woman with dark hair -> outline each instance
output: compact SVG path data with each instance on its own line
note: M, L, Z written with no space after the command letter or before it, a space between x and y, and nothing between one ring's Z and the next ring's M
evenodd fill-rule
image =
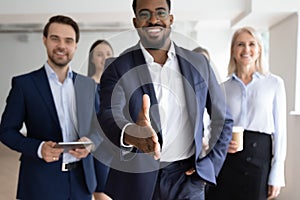
M100 81L104 68L105 60L108 58L113 56L113 50L111 45L105 40L96 40L92 45L89 52L88 75L90 77L94 79L97 84L97 87L95 105L96 113L98 113L100 109L100 100L99 96L100 88ZM97 187L95 191L94 196L95 200L105 200L112 199L109 197L103 192L107 178L108 172L109 172L109 168L105 162L105 164L101 162L101 161L94 157L95 169L97 181Z
M89 55L88 72L88 76L93 78L97 84L98 82L99 84L100 80L101 76L104 70L104 66L105 62L106 59L113 56L113 50L111 45L105 40L96 40L92 45L89 51Z

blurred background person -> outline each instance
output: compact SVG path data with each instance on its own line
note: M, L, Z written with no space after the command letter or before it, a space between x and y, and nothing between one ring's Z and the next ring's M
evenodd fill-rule
M217 181L217 188L209 188L207 199L212 200L222 199L227 200L263 200L276 198L279 195L281 187L285 186L284 170L284 166L286 154L286 98L284 82L281 78L269 72L264 62L264 50L260 34L250 27L245 27L237 30L234 34L232 38L228 71L229 79L223 83L226 94L226 101L229 107L233 117L235 126L241 126L244 128L243 151L237 151L237 143L233 141L230 142L226 159Z
M199 46L194 49L192 50L195 52L203 54L208 60L210 63L210 55L207 49L206 49L202 47Z
M97 94L99 94L100 87L99 83L104 69L105 60L113 56L113 49L109 42L105 40L96 40L92 45L89 51L88 66L88 76L95 80L95 81L98 85L97 86ZM95 107L98 114L100 103L100 98L98 97L96 101Z
M95 80L97 84L96 96L95 105L96 113L98 113L100 109L100 99L99 95L100 91L100 81L102 74L104 70L105 60L113 56L113 49L111 45L105 40L96 40L92 45L89 51L88 76ZM109 155L106 155L106 158L102 158L100 160L94 157L95 168L97 181L97 187L95 191L94 196L95 200L101 200L112 199L103 192L107 178L109 170L107 163L103 163L100 161L107 161ZM106 147L105 143L102 143L99 148L101 148L101 156L105 155Z
M205 156L208 152L209 148L210 130L211 129L210 124L211 122L210 117L208 113L206 108L205 108L203 116L203 121L204 135L202 141L203 139L202 155ZM192 50L194 51L194 52L202 54L207 58L208 62L210 62L210 55L207 49L199 46Z

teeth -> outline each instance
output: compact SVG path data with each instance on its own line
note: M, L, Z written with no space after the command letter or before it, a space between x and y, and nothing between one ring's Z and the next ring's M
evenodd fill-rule
M64 53L62 52L57 52L58 55L64 55Z
M159 29L150 29L149 32L159 32L161 30Z
M247 54L245 55L240 55L243 57L249 57L251 56Z
M153 33L157 33L161 31L161 29L159 28L151 28L146 30L148 31L146 32Z

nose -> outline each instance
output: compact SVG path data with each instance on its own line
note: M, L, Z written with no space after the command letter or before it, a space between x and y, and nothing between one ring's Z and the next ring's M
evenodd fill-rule
M152 12L151 14L151 18L150 16L149 22L153 24L157 24L155 23L159 20L155 13L156 12Z
M64 48L66 46L64 41L59 41L57 44L58 47L60 48Z
M245 45L245 51L249 51L250 50L250 46L249 45Z

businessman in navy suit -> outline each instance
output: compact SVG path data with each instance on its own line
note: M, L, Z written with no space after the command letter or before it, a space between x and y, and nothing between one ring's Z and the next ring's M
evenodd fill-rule
M101 127L112 145L115 155L111 165L105 192L115 200L129 199L134 200L158 200L191 199L204 200L204 187L206 183L215 185L217 176L225 159L228 144L231 138L232 120L227 110L223 93L207 60L204 56L179 47L170 39L170 28L173 22L173 17L170 13L171 4L169 0L134 0L132 5L135 16L133 22L141 41L135 46L128 49L118 57L110 61L101 79L101 88L100 92L101 106L98 116ZM206 107L211 119L211 134L209 154L201 156L203 131L203 112Z
M17 199L28 200L90 200L96 186L93 159L89 152L100 144L99 129L100 127L94 110L95 90L95 85L93 80L73 72L69 64L76 50L79 37L79 29L77 23L67 16L56 15L50 18L44 29L43 40L49 58L43 67L35 71L12 78L12 87L7 98L6 106L2 116L0 128L0 141L12 149L21 153L19 177L17 195ZM94 143L84 148L77 148L64 152L64 148L55 148L56 143L76 141L90 141ZM27 130L26 136L19 132L24 122Z

